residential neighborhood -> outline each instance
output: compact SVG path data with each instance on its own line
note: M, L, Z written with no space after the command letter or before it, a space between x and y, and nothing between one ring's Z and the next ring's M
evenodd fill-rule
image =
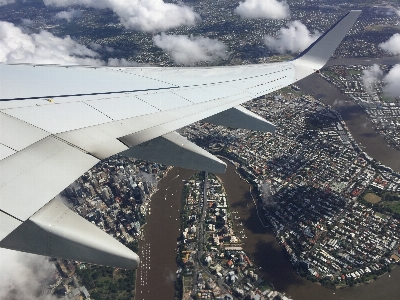
M319 282L329 287L349 286L374 279L392 268L399 262L400 243L399 222L400 212L397 207L400 193L400 174L395 172L369 157L356 143L339 115L321 102L306 95L302 95L294 88L283 93L257 99L248 105L250 109L278 126L274 135L267 133L256 133L238 129L234 130L207 124L198 123L187 128L185 134L190 138L197 137L196 142L206 144L210 150L229 158L237 163L242 176L258 188L259 208L268 224L272 227L278 240L299 273L311 280Z

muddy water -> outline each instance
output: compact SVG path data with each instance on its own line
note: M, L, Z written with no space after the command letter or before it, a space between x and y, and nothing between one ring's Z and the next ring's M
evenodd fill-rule
M277 290L285 292L296 300L319 300L342 299L351 300L400 299L400 267L396 268L390 275L385 275L376 282L366 285L334 291L327 289L298 276L276 240L274 234L269 230L262 227L249 192L249 185L235 173L234 165L228 164L227 173L218 176L223 180L231 207L239 212L247 238L244 245L245 250L263 270L263 278L274 285ZM176 264L176 240L179 235L179 221L181 192L183 187L182 179L188 179L195 171L178 168L173 168L159 184L159 190L152 198L151 213L147 218L147 223L145 227L145 238L140 244L139 254L142 262L138 270L136 299L141 300L163 299L168 300L174 300L174 289L173 282L175 278ZM339 111L357 142L361 144L369 155L395 170L400 171L400 152L388 147L386 142L380 135L376 133L363 110L353 103L351 99L344 95L333 86L318 76L311 76L298 83L302 90L310 94ZM399 62L391 58L383 61L359 59L348 61L335 61L330 64L361 64L384 63L391 64Z
M263 279L273 284L275 288L288 294L295 300L332 300L336 299L351 300L399 299L400 291L400 266L390 273L390 277L386 275L371 284L335 291L327 289L298 276L271 231L262 227L257 215L255 207L249 192L249 185L236 174L234 166L228 163L226 174L217 174L223 181L231 208L239 212L246 236L244 249L257 264L263 268ZM174 300L174 290L173 281L175 277L176 266L175 262L176 248L176 240L179 235L179 217L181 193L183 186L182 180L190 177L195 172L174 167L159 184L159 191L152 197L151 213L148 217L145 227L145 239L141 242L139 254L143 262L138 270L137 287L137 295L136 299L141 300L163 299L168 300Z
M177 268L176 261L176 253L177 239L179 236L181 203L181 195L184 182L181 180L190 178L196 171L178 168L173 168L158 184L158 190L152 197L150 213L147 217L147 223L144 228L145 232L144 239L139 245L139 255L141 259L141 264L137 271L136 294L135 300L174 299L174 281Z
M277 290L284 292L295 300L314 300L346 299L350 300L396 299L400 299L400 268L398 267L390 273L390 277L386 275L378 279L376 282L362 286L333 291L311 282L298 275L285 255L271 230L263 228L257 216L257 212L249 192L249 185L238 176L233 165L229 164L226 173L218 176L222 179L227 193L230 206L232 210L237 210L243 224L246 237L245 242L244 249L258 265L263 268L263 279L268 282L271 282Z
M327 104L340 113L351 133L356 141L367 154L387 166L400 173L400 152L389 146L385 139L378 133L374 129L371 122L363 109L355 103L351 98L346 95L341 93L337 88L319 76L314 74L298 82L297 85L300 87L301 91L312 95L317 99L321 100L325 104Z

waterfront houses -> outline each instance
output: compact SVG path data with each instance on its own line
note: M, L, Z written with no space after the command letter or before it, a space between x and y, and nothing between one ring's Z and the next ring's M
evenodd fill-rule
M351 98L367 113L376 131L382 135L393 148L400 150L400 97L390 97L384 93L384 88L383 75L389 72L390 66L384 65L378 66L382 71L382 76L378 76L370 82L372 80L365 80L365 72L369 67L361 65L352 65L348 66L333 66L326 69L321 75L325 79L334 85Z
M267 222L272 227L279 242L299 274L332 288L356 284L376 279L380 275L390 270L399 260L400 216L397 206L400 199L400 175L369 157L356 143L339 115L327 106L307 95L303 95L295 89L284 89L282 93L260 98L248 104L247 107L277 125L277 130L274 134L268 133L258 133L239 129L233 130L205 123L198 123L186 128L184 133L190 138L196 137L196 141L211 150L236 162L241 175L252 183L258 196L258 208Z
M179 242L177 258L178 263L177 282L178 298L183 299L257 299L261 300L274 299L289 299L284 295L272 289L269 285L265 283L259 275L259 268L251 261L242 248L246 238L240 219L236 211L232 211L229 207L228 197L220 180L213 174L197 173L185 183L182 202L182 232Z

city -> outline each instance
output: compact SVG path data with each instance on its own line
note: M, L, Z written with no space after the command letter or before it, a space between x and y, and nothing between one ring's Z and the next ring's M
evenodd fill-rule
M293 265L293 272L332 291L378 282L400 265L400 172L368 155L363 145L356 141L340 113L314 96L306 93L297 84L244 104L246 108L275 124L278 130L274 133L263 133L223 127L201 122L183 128L178 132L208 151L234 164L238 173L251 187L248 201L254 201L260 226L272 231L286 258ZM48 259L55 268L49 284L44 284L38 294L38 298L54 297L62 299L133 299L140 285L147 281L151 263L150 245L143 242L147 219L152 213L152 197L158 190L158 184L173 168L161 164L132 159L116 155L102 161L63 191L59 196L74 211L136 252L142 251L140 271L116 269L59 259ZM263 276L264 271L257 259L243 249L247 239L242 218L235 208L230 207L230 197L217 174L200 172L185 180L181 198L173 199L181 206L180 233L177 237L175 291L175 299L297 299L295 294L286 294ZM29 7L1 6L0 20L15 23L29 32L47 31L56 36L72 35L75 41L97 52L98 58L106 61L110 58L124 59L132 64L169 67L185 65L175 61L172 55L154 44L154 34L125 28L111 10L76 6L83 14L73 22L53 17L59 9L33 1ZM293 58L292 53L275 53L264 42L265 35L275 35L288 23L288 19L277 20L243 19L233 12L238 3L224 1L189 1L193 10L201 15L202 21L193 27L185 25L164 31L171 35L199 35L223 42L227 47L226 56L216 61L198 61L193 66L232 65L272 62ZM347 58L380 58L391 56L379 46L400 30L399 19L395 12L399 3L366 1L361 5L354 1L332 4L331 1L320 1L316 4L303 1L288 1L291 8L290 20L299 20L315 33L322 33L349 9L362 9L364 13L332 57L338 61ZM388 142L382 146L400 150L400 98L385 97L383 76L392 69L392 64L378 64L382 74L368 87L364 77L370 66L357 63L327 66L317 75L351 98L367 114L376 132Z
M398 195L400 191L400 175L375 161L359 148L337 113L311 96L301 95L296 86L277 94L257 99L248 104L248 108L274 122L279 128L275 134L255 133L244 130L234 130L203 123L197 123L184 129L183 133L217 153L235 162L242 177L252 183L258 209L262 219L259 226L270 226L283 249L299 274L330 288L351 286L368 282L391 270L400 260ZM182 199L183 210L181 214L182 234L179 247L177 276L181 283L183 299L189 299L193 292L205 299L228 294L240 298L250 293L264 297L258 299L271 299L279 294L259 277L258 268L248 259L241 246L247 239L241 228L240 217L229 209L229 200L219 179L210 173L204 186L204 176L199 173L186 182ZM125 244L140 242L146 214L150 212L150 196L157 188L156 182L169 170L161 165L115 157L103 162L65 190L65 195L74 202L74 210ZM76 286L67 287L73 282L69 279L73 273L67 273L66 279L56 282L68 288L60 291L71 293ZM77 276L84 274L82 268L99 268L94 266L77 265ZM88 283L93 290L92 296L99 292ZM139 274L141 279L147 274Z
M257 271L261 269L254 265L241 247L246 238L245 233L239 228L244 225L241 223L236 211L231 211L229 207L223 185L215 175L197 173L185 185L183 193L182 232L178 256L177 286L179 298L188 299L194 294L200 299L234 299L233 295L239 299L249 294L255 299L273 299L278 296L284 299L290 299L274 290L260 278Z
M57 8L50 6L46 6L40 1L32 1L31 5L21 6L15 5L3 6L0 12L0 20L7 21L26 27L30 31L37 32L45 30L57 36L73 35L76 41L92 50L98 51L98 56L106 60L111 57L146 65L165 66L177 66L170 54L155 46L152 33L137 31L125 28L111 10L75 6L81 10L81 17L71 22L64 19L54 18ZM287 25L287 19L280 20L260 19L247 19L241 18L233 12L238 3L226 0L217 2L205 0L188 2L195 12L201 15L202 21L195 26L182 26L164 31L169 35L199 35L213 39L217 39L226 45L228 50L228 56L222 60L210 62L202 61L195 63L196 66L219 65L232 65L256 63L262 63L289 56L275 53L265 45L263 37L267 35L275 36L282 27ZM363 13L344 41L337 49L333 57L381 57L387 55L379 46L397 32L399 27L399 21L395 11L396 4L388 2L365 1L361 4L352 1L338 2L333 7L329 1L320 1L316 4L309 4L304 1L288 1L292 9L290 19L297 20L317 33L321 33L334 24L343 13L351 9L362 9Z
M400 124L400 105L398 101L392 101L395 99L387 99L383 100L382 85L383 85L382 81L377 82L370 94L363 83L363 71L368 70L367 66L359 65L347 66L345 68L338 66L329 67L322 75L326 80L336 86L344 93L348 95L360 106L365 110L374 124L376 131L383 135L389 145L397 149L400 149L400 132L399 128ZM385 66L381 68L387 70L389 66Z
M399 247L398 240L399 212L396 207L400 190L400 174L376 162L360 149L346 129L346 125L335 112L316 100L305 96L297 97L294 90L284 95L269 96L252 102L249 106L252 110L278 125L279 130L273 138L268 134L251 133L241 130L234 130L227 133L228 129L209 125L194 125L187 129L187 136L202 137L201 141L211 149L241 163L240 170L244 177L257 186L258 196L261 202L259 206L286 252L299 273L314 281L319 281L327 286L336 285L352 285L356 282L364 282L388 270L399 260L398 253ZM383 205L375 205L387 198Z

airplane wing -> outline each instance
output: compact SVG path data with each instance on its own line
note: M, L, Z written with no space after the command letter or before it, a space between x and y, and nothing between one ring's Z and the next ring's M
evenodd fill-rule
M361 11L351 11L294 60L282 63L224 67L194 68L126 68L32 65L0 65L0 247L44 255L124 268L136 268L139 262L137 255L105 233L64 206L60 201L53 198L72 182L101 160L117 153L128 156L166 164L214 172L224 172L226 166L223 162L178 134L175 130L200 120L220 125L266 131L274 131L274 125L244 108L240 104L290 85L322 68L356 20Z

